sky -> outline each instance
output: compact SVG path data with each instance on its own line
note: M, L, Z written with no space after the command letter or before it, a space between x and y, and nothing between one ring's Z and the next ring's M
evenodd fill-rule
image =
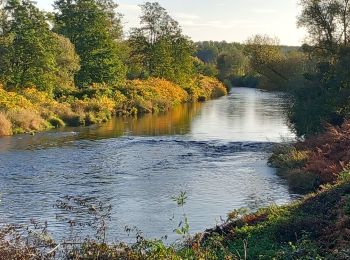
M297 28L296 21L299 11L298 4L298 0L157 0L161 5L167 9L168 13L180 23L184 33L195 41L201 41L208 40L234 42L243 42L252 35L259 34L267 34L280 39L280 43L286 45L301 45L305 38L305 31ZM146 1L141 0L116 0L119 5L118 12L124 15L123 22L126 34L130 28L139 26L139 22L140 10L139 5ZM53 0L36 0L39 7L46 10L52 10L52 6Z

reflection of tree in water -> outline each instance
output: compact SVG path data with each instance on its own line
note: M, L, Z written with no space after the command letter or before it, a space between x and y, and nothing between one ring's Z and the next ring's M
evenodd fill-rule
M132 135L154 136L165 135L182 135L186 134L190 132L192 119L199 113L201 107L201 103L195 103L193 104L188 104L181 106L179 106L170 111L166 113L155 115L150 114L143 116L139 118L128 118L124 120L117 119L115 123L123 128L123 132L128 132Z
M199 113L202 103L195 103L193 104L187 104L178 106L171 110L165 113L155 114L148 114L135 118L128 117L122 118L117 117L102 125L95 125L88 127L66 128L52 131L39 133L33 136L27 135L21 135L0 139L0 152L16 149L19 150L46 149L52 147L59 147L72 145L74 140L95 140L120 137L124 135L152 136L169 135L183 135L190 132L192 119Z

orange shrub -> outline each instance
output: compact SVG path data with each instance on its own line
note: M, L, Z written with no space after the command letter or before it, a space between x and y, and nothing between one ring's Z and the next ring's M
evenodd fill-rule
M0 112L0 136L7 136L12 135L12 124L3 113Z
M13 124L13 130L15 133L19 133L35 131L41 131L49 128L50 127L46 121L35 111L26 109L18 108L20 109L11 110L7 113Z
M296 145L298 149L306 149L310 151L309 157L303 170L307 172L311 172L316 174L319 176L321 183L334 182L337 178L338 174L342 171L344 166L350 163L350 120L347 120L341 127L329 126L326 132L324 133L308 139L305 142L301 142Z

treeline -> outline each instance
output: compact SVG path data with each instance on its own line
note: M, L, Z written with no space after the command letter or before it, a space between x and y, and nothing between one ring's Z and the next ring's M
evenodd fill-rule
M132 29L128 38L124 40L121 17L113 0L58 0L54 2L54 13L47 13L38 9L31 0L0 0L0 130L0 135L39 130L62 125L75 125L96 123L107 120L113 114L134 114L167 110L174 105L189 101L204 100L227 94L226 90L220 82L201 75L195 65L196 61L194 57L195 46L191 40L183 34L179 24L157 3L146 2L141 7L140 27Z
M235 43L208 41L196 43L196 56L198 60L196 65L201 73L208 76L215 76L223 82L230 88L235 86L244 87L258 87L273 90L280 88L280 84L279 79L274 78L275 75L269 75L266 60L270 58L269 56L265 57L257 57L253 52L252 45L257 48L260 40L262 45L270 44L273 45L280 57L286 60L297 58L301 53L300 47L286 46L280 45L278 41L279 40L271 39L267 36L259 36L259 35L247 40L245 43ZM266 80L266 76L270 76L270 78ZM286 64L285 67L289 66L291 64ZM257 64L263 62L265 64Z

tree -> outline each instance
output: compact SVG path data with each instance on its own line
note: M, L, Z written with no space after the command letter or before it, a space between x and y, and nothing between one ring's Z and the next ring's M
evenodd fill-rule
M55 90L56 94L64 94L75 89L74 81L74 77L80 69L80 59L75 50L74 46L68 38L62 36L57 34L53 34L55 39L55 57L56 63L59 69L56 73L56 86L59 86Z
M217 67L219 72L219 76L218 74L220 80L223 81L233 74L233 70L235 65L235 61L232 55L228 53L222 53L218 56L217 61Z
M93 83L105 83L113 85L121 83L125 78L126 69L121 58L121 49L116 38L119 34L118 29L120 22L112 11L114 7L111 1L83 0L56 0L55 7L58 12L56 13L54 30L70 39L75 46L77 52L81 60L81 68L75 79L78 86L83 87L91 85Z
M116 9L118 8L118 4L117 4L112 0L98 0L97 2L101 7L103 11L107 14L110 25L109 24L108 28L112 37L112 38L118 41L122 38L123 33L123 29L121 21L122 14L116 13Z
M0 0L0 35L2 35L8 30L8 26L7 19L8 18L6 12L4 8L5 4L5 2L4 0Z
M288 76L283 74L280 69L282 64L285 62L285 57L280 48L278 39L270 37L266 35L257 35L253 37L248 39L246 43L245 50L250 59L250 65L253 70L262 76L266 80L268 81L269 88L281 88L281 86L287 84L289 79Z
M335 47L339 44L347 45L349 42L350 18L350 0L302 0L300 4L302 8L302 12L298 19L298 25L301 27L306 27L309 33L312 43L323 48L329 52L333 52Z
M302 12L298 20L298 25L307 29L309 33L310 42L302 47L303 51L308 55L308 63L312 65L307 67L307 71L303 73L304 80L289 90L293 98L289 110L289 117L298 135L311 135L323 131L326 124L340 125L344 120L350 116L350 107L349 103L350 89L350 76L349 72L350 52L349 40L350 20L350 0L302 0L301 3Z
M134 71L139 70L140 75L148 75L156 77L160 77L171 80L178 83L184 83L191 77L193 70L193 62L192 58L193 48L192 44L187 37L182 35L182 31L178 24L174 19L170 17L166 10L157 3L151 3L147 2L141 6L142 11L141 22L141 27L132 29L129 40L131 48L130 57L135 63L140 65Z
M220 53L217 59L217 67L219 72L219 76L220 80L224 81L230 77L240 77L244 76L247 72L248 59L247 58L242 51L235 48L234 48L228 52L224 52Z
M5 18L2 22L7 26L2 26L1 45L0 50L3 55L1 62L2 66L0 70L5 84L8 88L15 88L33 86L45 91L52 92L55 87L54 80L55 74L58 69L55 62L55 50L50 46L54 46L54 39L51 32L44 13L34 6L30 0L9 0L4 8L5 14Z
M74 89L74 84L73 77L79 69L79 59L73 46L68 39L53 33L50 29L46 15L33 5L32 1L26 1L10 0L2 10L1 8L2 19L0 39L0 80L7 88L14 89L29 87L36 87L41 90L54 94L70 89Z
M205 63L216 64L216 63L219 53L218 47L212 42L203 42L201 43L197 43L196 46L197 47L196 56Z

